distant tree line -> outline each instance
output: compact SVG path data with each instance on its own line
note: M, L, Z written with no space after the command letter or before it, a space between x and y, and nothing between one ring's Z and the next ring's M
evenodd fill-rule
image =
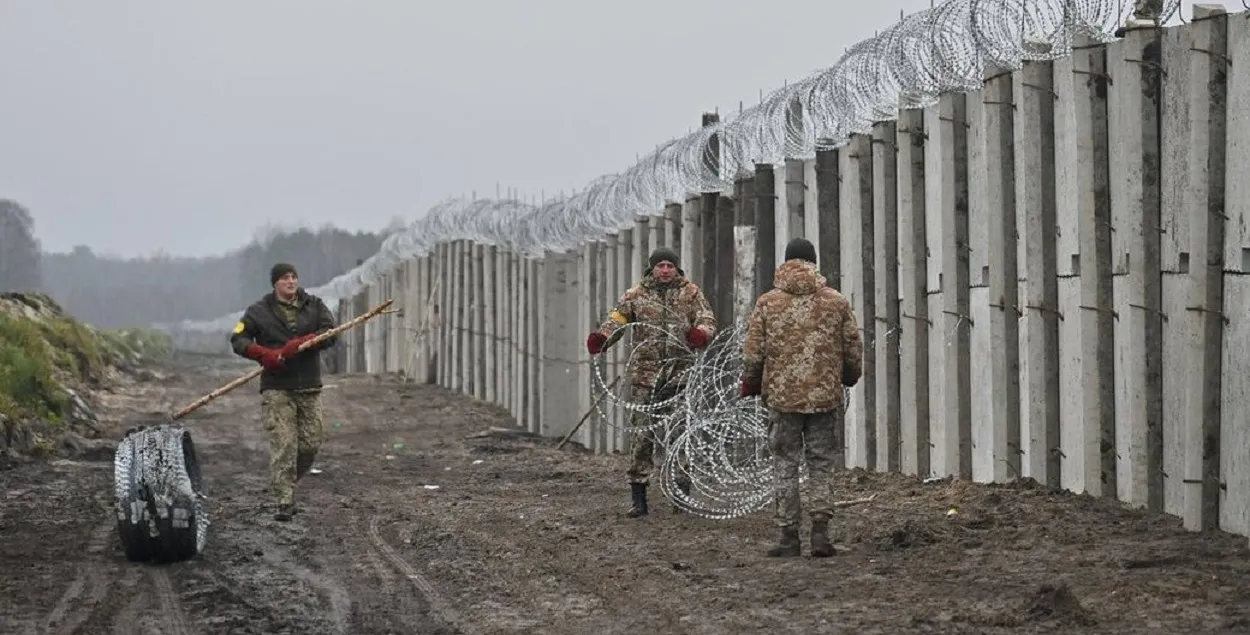
M350 232L327 225L317 229L283 229L271 225L260 229L250 244L223 255L203 258L178 257L161 253L150 257L126 258L98 255L86 246L78 246L68 253L41 253L31 214L16 202L0 200L0 290L45 291L75 318L101 328L115 328L192 319L211 319L241 309L271 289L268 277L271 265L282 260L297 267L303 287L316 287L353 268L358 261L374 255L387 235L403 226L398 219L379 232Z
M40 244L35 234L33 218L28 210L18 203L7 199L0 199L0 291L35 292L41 290L42 282Z

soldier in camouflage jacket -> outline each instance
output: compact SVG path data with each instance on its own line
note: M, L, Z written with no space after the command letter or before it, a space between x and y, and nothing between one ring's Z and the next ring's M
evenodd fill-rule
M796 239L787 246L784 263L776 269L773 289L760 296L748 321L741 392L742 396L759 395L769 412L769 440L777 480L776 521L781 529L779 544L767 553L771 556L798 556L801 549L798 531L800 514L799 468L805 459L809 470L812 556L825 557L834 554L826 532L832 515L831 480L835 453L842 451L841 440L834 437L843 413L844 386L855 386L862 372L862 337L848 298L826 284L825 278L817 271L815 248L805 239Z
M684 387L685 373L692 363L691 350L705 347L715 333L716 322L708 302L698 286L687 279L679 267L679 256L669 248L661 247L652 252L642 281L625 292L607 319L587 337L587 349L593 355L600 353L619 341L625 325L633 325L633 348L628 374L634 402L662 401L674 395ZM653 466L654 430L635 434L631 464L627 473L633 497L629 517L647 515L646 489ZM649 420L645 413L635 412L634 425L645 426ZM687 491L689 484L683 480L678 484Z

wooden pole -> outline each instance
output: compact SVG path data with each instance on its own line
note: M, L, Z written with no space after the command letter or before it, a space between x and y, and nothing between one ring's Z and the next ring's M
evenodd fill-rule
M197 399L173 414L170 419L176 421L225 394L249 382L262 374L264 369L258 368L244 375ZM361 324L381 313L392 304L395 300L388 300L363 314L343 324L329 330L306 342L299 347L300 352L318 344L326 339L330 338Z

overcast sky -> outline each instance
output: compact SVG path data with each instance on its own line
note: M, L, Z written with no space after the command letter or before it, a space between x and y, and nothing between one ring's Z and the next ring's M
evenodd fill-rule
M578 188L600 175L625 169L657 144L692 130L704 110L736 111L739 103L835 63L845 48L909 13L929 6L929 0L844 1L766 2L687 0L608 2L581 0L200 0L0 0L0 196L18 200L33 212L45 250L65 251L79 244L120 255L221 253L241 245L266 221L377 230L396 215L411 220L448 195L494 196L496 182L530 196Z

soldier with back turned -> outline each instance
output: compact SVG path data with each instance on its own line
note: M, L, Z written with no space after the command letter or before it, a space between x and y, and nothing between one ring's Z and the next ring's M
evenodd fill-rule
M776 522L780 530L779 543L766 553L773 557L801 555L799 528L801 507L799 483L800 464L806 460L810 484L811 556L828 557L835 553L828 536L828 524L832 516L832 473L835 453L841 451L841 441L835 435L843 409L844 386L855 386L862 372L862 337L849 300L829 285L817 269L815 248L808 240L796 239L787 244L784 263L775 270L774 288L759 298L749 318L740 394L745 396L759 395L768 411L768 432L776 482Z

